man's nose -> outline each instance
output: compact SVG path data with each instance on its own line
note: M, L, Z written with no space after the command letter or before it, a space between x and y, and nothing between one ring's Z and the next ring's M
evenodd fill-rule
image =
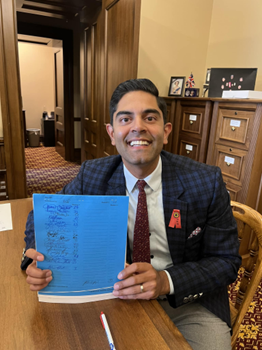
M132 131L135 132L140 132L145 131L146 127L144 122L142 118L140 117L135 117L132 124Z

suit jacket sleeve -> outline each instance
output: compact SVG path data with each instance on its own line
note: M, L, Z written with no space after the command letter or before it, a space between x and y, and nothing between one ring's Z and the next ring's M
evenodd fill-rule
M236 279L238 270L241 263L241 258L238 253L239 247L236 222L232 214L229 195L224 185L220 169L216 168L215 181L213 195L207 213L208 213L205 225L202 229L201 234L187 240L186 245L183 262L175 265L167 269L172 279L174 287L174 295L168 297L170 304L174 307L182 305L185 297L197 295L205 295L228 285ZM201 202L198 207L194 210L201 210Z

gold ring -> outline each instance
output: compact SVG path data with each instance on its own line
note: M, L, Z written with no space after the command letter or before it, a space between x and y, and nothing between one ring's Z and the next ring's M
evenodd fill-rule
M144 289L143 284L140 284L141 293L145 292L144 291Z

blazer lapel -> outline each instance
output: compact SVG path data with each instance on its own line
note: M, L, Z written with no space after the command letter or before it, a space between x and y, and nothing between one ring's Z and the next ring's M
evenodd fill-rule
M175 169L175 165L171 163L162 155L162 180L163 202L165 221L166 230L169 247L172 260L173 260L174 265L183 261L184 250L186 241L186 234L187 202L178 199L183 194L184 190L183 184L177 174ZM169 223L174 209L178 209L180 211L181 223L181 228L176 228L169 227Z

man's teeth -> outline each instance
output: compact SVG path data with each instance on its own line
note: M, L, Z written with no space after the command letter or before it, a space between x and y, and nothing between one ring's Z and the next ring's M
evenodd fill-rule
M130 144L131 146L138 145L149 145L149 142L145 141L131 141Z

